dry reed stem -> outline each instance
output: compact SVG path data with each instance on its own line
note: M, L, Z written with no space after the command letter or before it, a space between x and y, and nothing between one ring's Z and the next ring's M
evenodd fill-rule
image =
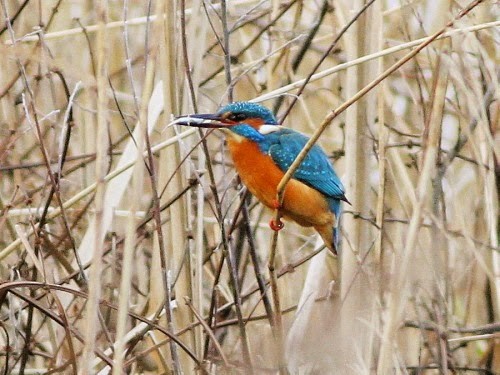
M136 213L140 208L138 200L132 199L129 207L130 213L127 222L127 226L123 254L123 261L120 285L120 291L118 299L119 303L116 330L116 343L114 354L114 360L113 375L120 375L123 371L123 364L125 353L125 337L130 297L131 283L133 275L133 262L137 232L135 230L137 223ZM143 192L144 171L145 167L143 158L141 157L146 142L145 138L149 133L149 128L148 107L153 89L153 79L155 59L149 59L146 68L146 78L141 101L140 107L137 104L134 91L134 98L137 110L141 107L138 123L134 131L135 135L134 139L137 149L136 153L137 157L134 163L132 174L132 182L129 194L139 196L141 196ZM129 74L133 90L133 78L129 71Z
M401 51L407 49L420 46L424 42L428 41L429 37L425 37L395 46L387 48L381 51L364 56L345 63L342 63L315 74L309 79L309 82L314 82L330 75L346 69L378 58L387 56ZM302 86L306 81L306 79L302 79L265 94L259 96L251 100L252 101L260 102L268 100L289 92ZM487 28L493 28L500 25L500 21L495 21L484 24L473 26L462 29L453 30L439 35L436 39L448 38L460 33L467 32L478 31Z
M105 23L107 22L107 8L105 3L97 7L99 26L97 34L97 67L96 71L97 75L97 133L96 156L96 177L97 183L95 197L95 211L94 234L92 240L92 264L89 277L89 297L86 308L85 331L85 341L82 357L80 361L81 371L83 375L94 373L91 364L93 360L97 333L99 311L98 303L101 293L100 281L102 272L103 243L105 234L104 229L103 219L105 203L104 199L105 193L105 188L104 177L106 173L107 122L108 118L106 109L107 105L106 100L106 86L107 62L106 57L108 48L108 44L106 40Z
M365 95L391 74L413 58L417 54L440 36L445 30L453 25L454 21L450 21L447 25L426 39L414 50L408 53L380 75L369 84L359 91L349 99L345 101L342 105L331 111L325 118L299 154L285 174L277 188L277 199L282 205L283 199L283 193L286 185L312 147L317 141L328 125L340 114ZM463 17L483 0L476 0L469 4L456 18L457 20ZM275 218L279 218L279 212L277 212Z
M128 157L121 159L124 161L118 165L116 169L112 171L103 177L103 181L107 183L134 166L134 161L129 161L130 154L123 153ZM63 203L63 208L66 209L71 207L96 190L97 186L97 183L93 183ZM174 137L168 139L156 145L152 148L152 152L155 153L175 144L182 138L190 136L197 131L193 129L190 129ZM0 252L0 260L5 258L21 244L20 240L16 239ZM53 219L61 214L61 209L58 207L47 215L47 219ZM112 188L108 191L111 191L110 196L117 196L117 190ZM117 183L116 188L123 185L123 179ZM157 110L161 110L163 107L156 107ZM33 234L31 230L26 233ZM131 142L131 147L133 146L133 142ZM157 116L161 113L158 111ZM156 122L152 122L153 126Z
M156 15L150 15L152 16L137 17L123 21L107 22L105 25L106 29L125 28L128 26L141 26L155 21L159 17ZM96 24L97 25L90 25L85 27L85 31L82 27L48 33L44 36L46 40L54 39L81 34L82 32L91 33L98 33L100 25ZM255 3L259 0L234 0L233 6L241 6ZM19 42L36 42L40 39L35 35L29 35L19 40ZM214 10L219 10L221 6L220 4L214 4L212 6ZM186 15L189 15L194 11L191 9L186 9ZM23 8L19 8L19 12L21 12ZM167 18L164 12L163 17ZM13 42L7 42L8 44Z
M189 276L186 272L180 273L183 262L183 229L180 224L181 220L171 220L167 223L162 223L159 210L161 204L172 198L181 182L181 173L175 173L179 161L178 144L174 144L172 148L161 152L159 160L163 166L157 175L151 174L154 195L153 200L156 225L153 260L157 264L153 264L152 269L155 273L150 279L150 304L148 308L150 312L156 311L162 305L166 313L166 323L170 332L175 332L177 324L185 325L189 318L188 312L184 306L179 306L174 310L172 294L173 294L173 273L180 275L178 292L182 291L185 296L189 289ZM172 32L176 26L174 15L176 10L175 5L169 2L156 1L154 10L157 15L166 14L165 22L158 22L157 32L153 34L153 38L159 40L158 51L158 63L166 68L162 72L163 83L164 113L168 116L175 112L178 105L176 78L176 67L175 52L176 35ZM183 353L178 352L176 345L170 341L168 354L160 350L156 359L156 367L165 371L171 370L175 374L179 374L186 370L191 364L187 356ZM183 201L176 200L175 205L168 208L171 217L182 218ZM166 129L166 136L174 136L172 129ZM163 360L165 356L169 357L166 367ZM165 186L164 190L159 196L160 186ZM172 184L168 178L168 174L172 174ZM184 339L190 344L190 337ZM153 172L155 167L150 162Z

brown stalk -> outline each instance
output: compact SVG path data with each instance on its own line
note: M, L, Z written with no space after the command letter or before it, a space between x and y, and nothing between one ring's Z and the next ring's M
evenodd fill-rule
M434 41L458 20L466 15L479 4L484 0L476 0L471 3L455 17L455 19L450 21L442 28L429 37L412 51L408 53L385 71L369 84L348 100L327 115L297 157L285 174L277 188L277 201L283 203L283 196L286 185L313 146L327 127L337 116L343 112L355 102L364 96L390 75L413 58L422 50ZM275 220L281 219L280 211L276 209ZM273 245L271 255L275 247ZM278 232L274 233L277 237Z

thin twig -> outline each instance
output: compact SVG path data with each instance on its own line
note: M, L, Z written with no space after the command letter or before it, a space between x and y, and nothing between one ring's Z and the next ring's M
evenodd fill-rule
M445 26L429 37L416 48L408 53L352 97L327 115L307 143L303 148L283 177L278 186L277 191L277 201L283 204L284 191L287 184L310 150L330 123L340 114L346 110L350 106L369 92L381 82L418 54L422 50L444 33L446 29L452 26L458 20L466 15L475 7L484 0L475 0L457 15L454 20L449 21ZM276 209L275 220L281 219L280 211Z
M327 57L328 57L337 45L337 44L343 36L351 27L362 15L374 2L376 0L370 0L365 4L347 24L343 27L330 45L317 62L309 74L302 83L296 95L292 97L292 101L280 119L281 124L286 118L310 81L311 79L318 70ZM324 7L328 7L327 3L325 3ZM326 14L326 9L324 11Z
M193 313L198 321L203 327L212 341L217 350L217 351L220 355L224 363L227 368L229 367L229 363L220 344L215 336L214 332L213 331L208 325L203 318L196 310L189 299L186 296L185 301L186 303Z

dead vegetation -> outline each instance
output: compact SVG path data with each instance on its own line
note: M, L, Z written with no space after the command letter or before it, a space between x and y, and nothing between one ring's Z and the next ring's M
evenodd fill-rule
M0 59L0 370L4 374L182 373L327 374L492 374L500 372L500 260L498 242L499 11L494 1L331 1L327 0L129 1L94 2L1 0ZM284 125L314 136L331 157L353 205L344 207L340 262L328 254L314 233L289 222L278 235L266 225L271 215L242 188L228 158L222 134L169 126L172 114L210 112L230 100L258 100L274 110Z

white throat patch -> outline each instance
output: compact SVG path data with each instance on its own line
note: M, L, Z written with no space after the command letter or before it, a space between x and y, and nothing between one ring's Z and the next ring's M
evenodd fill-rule
M274 125L264 124L260 126L258 131L259 131L260 134L264 135L279 131L282 127L278 125Z

